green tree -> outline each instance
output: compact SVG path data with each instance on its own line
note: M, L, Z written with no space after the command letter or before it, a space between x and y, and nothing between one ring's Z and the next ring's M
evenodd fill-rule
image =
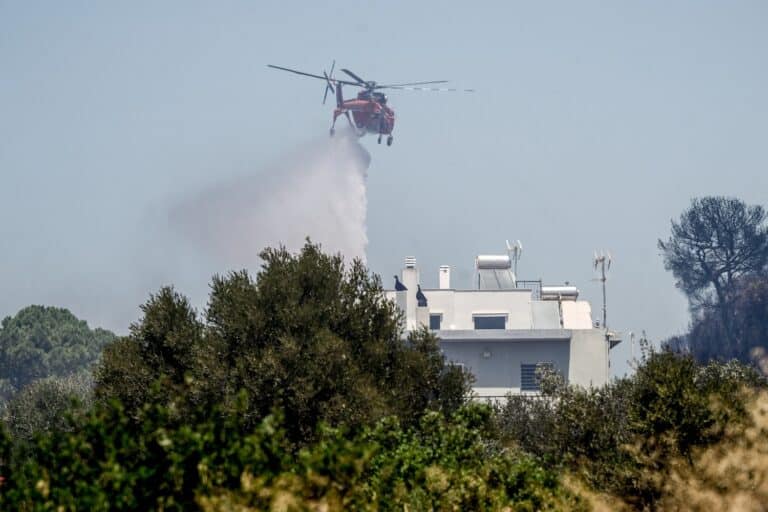
M712 309L716 310L723 328L720 334L728 344L733 344L733 302L738 282L752 275L763 273L768 262L768 228L765 210L760 205L749 206L739 199L722 197L705 197L693 199L690 207L681 214L680 220L671 222L672 233L667 241L658 240L658 246L663 253L665 267L672 272L677 281L677 285L687 296L693 310Z
M119 399L129 415L138 420L141 407L147 403L177 404L176 410L183 416L198 405L215 403L226 397L216 385L221 381L214 373L218 368L219 351L205 334L205 327L187 298L176 291L172 286L162 288L141 306L142 318L130 326L130 335L116 340L104 348L101 364L95 369L96 397L101 400Z
M92 402L91 396L92 378L89 371L84 370L79 373L65 377L52 377L37 380L25 387L12 398L8 404L5 421L10 433L15 440L30 440L35 434L56 430L66 430L71 428L71 416L83 413L88 410Z
M705 361L712 359L728 360L734 358L746 363L751 363L760 366L759 358L765 356L765 350L768 345L768 277L760 276L751 276L738 282L736 291L731 300L732 316L730 328L732 343L726 345L721 334L725 330L720 313L710 310L704 312L698 317L693 319L689 333L683 336L680 345L689 350L698 361Z
M5 317L0 328L0 389L5 391L4 399L9 400L12 394L38 379L50 377L64 377L90 368L99 359L102 348L115 337L111 332L101 329L90 329L86 322L78 319L66 309L40 306L30 306L20 310L14 317Z
M346 266L341 256L324 255L318 246L308 242L297 255L283 249L266 249L261 255L263 265L255 280L245 271L214 277L203 324L184 298L170 289L163 289L142 308L144 317L132 327L130 335L107 348L96 377L98 395L103 399L119 397L131 415L140 410L142 403L178 399L189 406L219 402L232 405L239 390L246 390L250 401L244 419L255 424L276 408L284 411L289 437L299 443L314 437L318 423L359 427L394 414L407 424L414 423L425 410L439 410L448 414L463 404L468 390L470 376L444 362L435 337L425 329L404 339L397 307L385 299L379 277L370 274L359 260ZM164 382L161 395L152 395L150 383L158 379Z

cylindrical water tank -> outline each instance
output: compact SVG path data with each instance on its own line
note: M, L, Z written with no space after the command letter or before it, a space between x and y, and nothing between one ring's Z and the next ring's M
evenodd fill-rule
M579 292L575 286L541 286L541 300L575 300L578 298Z
M511 269L511 261L509 255L478 255L476 258L476 269Z

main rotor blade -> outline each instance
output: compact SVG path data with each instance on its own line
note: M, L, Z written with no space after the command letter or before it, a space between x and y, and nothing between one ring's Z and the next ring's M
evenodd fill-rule
M430 92L476 92L475 89L444 88L434 88L412 87L389 86L384 87L385 88L399 90L427 91Z
M363 85L367 85L367 82L357 75L351 71L347 69L342 69L340 70L355 79L358 83Z
M326 80L326 77L292 69L274 65L268 64L268 67L293 73L301 75L315 78L319 79ZM336 83L341 83L347 85L360 86L359 83L341 80L335 79L330 79L331 82Z
M412 86L432 84L449 83L445 80L440 80L438 81L427 81L407 83L389 84L378 85L374 88L386 88L391 87Z

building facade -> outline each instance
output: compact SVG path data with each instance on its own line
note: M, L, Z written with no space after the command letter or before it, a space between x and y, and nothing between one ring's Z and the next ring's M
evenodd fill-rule
M439 338L442 351L449 362L463 366L475 376L474 393L481 399L501 398L507 394L534 393L539 392L538 368L549 368L559 373L570 383L586 387L597 387L607 383L610 375L609 350L621 341L618 335L593 322L591 304L578 298L578 289L567 284L560 286L542 286L541 281L518 281L512 269L513 255L479 255L475 262L475 288L464 290L451 288L450 267L442 265L439 270L439 289L422 289L415 258L407 258L399 278L395 275L395 289L384 292L403 312L406 332L425 326L434 331Z

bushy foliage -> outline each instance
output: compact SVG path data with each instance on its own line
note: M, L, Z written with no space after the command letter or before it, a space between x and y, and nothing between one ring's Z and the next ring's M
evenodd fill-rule
M8 404L5 416L5 422L9 432L15 440L30 440L36 433L54 430L71 429L70 416L88 411L92 402L91 398L92 380L90 372L84 370L77 374L64 377L52 377L37 380L25 387L12 398Z
M751 421L747 409L749 390L766 388L765 380L753 369L735 362L726 363L712 362L705 366L698 365L691 357L665 351L661 352L649 351L633 375L597 389L584 389L567 386L553 378L545 379L544 396L533 399L526 397L511 397L499 410L499 428L504 442L518 446L551 468L561 468L573 473L598 491L614 494L633 506L641 508L652 507L663 497L667 477L680 460L692 465L694 452L722 441L729 430Z
M748 205L736 198L710 196L692 199L690 207L681 214L679 221L671 221L671 237L666 241L658 240L658 247L662 250L665 266L675 276L677 286L685 292L694 307L715 305L722 311L727 310L731 292L737 280L745 276L762 273L768 263L768 216L761 205Z
M30 306L20 310L14 317L5 317L0 327L0 394L0 399L9 400L13 394L36 380L51 377L64 377L89 369L98 359L103 346L116 337L110 332L99 328L91 330L86 322L78 319L66 309L40 306Z
M556 375L545 377L546 394L539 396L510 396L498 411L499 431L504 442L519 447L552 468L566 468L596 488L603 490L617 477L617 470L627 471L632 462L631 456L620 448L633 440L627 420L630 396L628 390L628 381L619 381L594 390L565 385Z
M289 437L299 444L313 438L321 421L336 426L361 427L393 414L407 424L415 423L426 410L438 410L448 414L465 402L469 384L469 374L444 362L435 337L426 329L413 333L404 341L401 320L394 304L384 298L380 278L371 275L359 260L346 267L341 257L323 254L318 246L308 242L298 255L283 249L266 249L261 255L263 265L255 280L245 271L213 278L208 306L201 320L186 299L170 288L163 288L142 307L143 318L131 327L130 335L107 348L96 376L99 399L119 398L128 415L138 419L143 404L175 402L181 416L201 405L224 402L225 410L233 405L238 392L244 389L250 397L244 419L254 425L276 408L284 412ZM159 389L149 385L158 380L163 383Z
M219 361L221 352L204 333L204 326L188 299L170 287L163 287L141 307L143 315L142 320L130 326L130 335L116 340L105 347L100 364L95 370L96 398L105 402L115 398L120 400L127 414L137 420L144 404L151 403L169 404L173 401L178 415L183 416L197 406L214 404L227 397L221 388L224 370Z
M682 213L678 222L672 221L672 234L667 241L658 241L664 260L665 267L673 273L677 285L687 296L693 313L691 333L682 340L699 361L705 362L711 359L727 360L735 357L744 363L753 363L752 349L765 347L766 341L766 296L766 276L768 272L768 216L761 205L747 205L739 199L723 197L706 197L693 199L689 208Z
M764 353L768 343L768 277L756 275L740 279L732 293L732 303L731 336L725 337L721 335L725 327L722 322L722 317L717 311L707 310L692 318L690 332L686 334L680 344L684 349L689 350L698 361L705 362L712 359L727 360L734 358L745 363L757 365L759 356Z
M749 421L735 423L728 426L721 440L714 444L693 449L690 461L672 461L669 473L663 484L663 493L659 501L659 510L686 510L697 511L726 510L754 511L763 510L768 502L768 392L748 393L746 402Z
M17 510L234 510L431 510L498 510L508 507L518 510L557 510L582 508L578 500L562 488L555 474L544 469L524 454L494 450L482 437L479 422L487 421L488 411L471 408L459 410L450 420L435 412L424 415L416 426L406 429L395 419L385 419L353 436L347 429L321 428L315 440L294 455L281 416L268 416L250 430L240 416L202 410L193 423L178 423L172 410L162 405L145 405L139 430L117 402L92 412L72 433L57 431L37 436L26 459L18 459L4 472L7 477L0 499L0 507ZM0 453L8 453L8 442L0 443Z

